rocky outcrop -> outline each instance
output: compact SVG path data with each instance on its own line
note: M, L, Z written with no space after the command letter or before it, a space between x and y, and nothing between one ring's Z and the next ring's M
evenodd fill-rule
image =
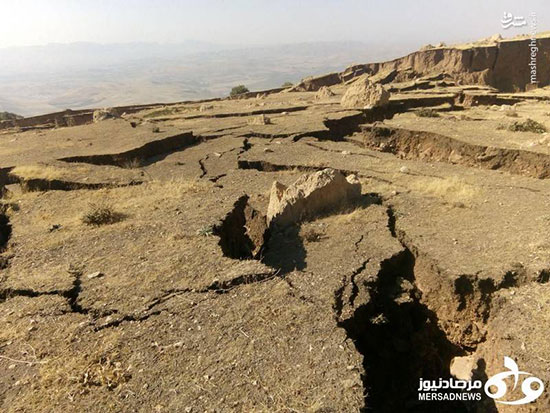
M306 78L289 90L292 91L315 91L319 90L322 86L330 86L341 83L342 80L339 73L330 73L324 75Z
M407 71L413 73L418 77L436 73L445 73L458 83L489 85L506 92L523 91L531 82L531 70L530 65L532 49L529 38L502 40L495 37L489 42L480 42L469 46L457 47L427 47L400 58L385 62L351 66L339 75L345 81L366 73L372 77L396 71L396 80L411 76L400 76ZM537 68L536 77L539 86L544 86L550 84L550 36L539 36L536 40L537 53L536 64Z
M389 101L390 93L379 83L374 84L369 80L367 76L363 76L353 83L347 90L341 100L341 105L345 108L355 108L366 109L386 105Z
M387 84L387 83L391 82L396 78L397 74L397 70L390 68L390 69L382 71L380 71L374 75L369 78L370 82L375 83Z
M361 185L355 175L349 175L347 178L339 172L330 168L301 176L298 180L288 187L276 181L272 185L267 215L267 224L281 227L306 220L318 215L328 213L351 204L361 196Z

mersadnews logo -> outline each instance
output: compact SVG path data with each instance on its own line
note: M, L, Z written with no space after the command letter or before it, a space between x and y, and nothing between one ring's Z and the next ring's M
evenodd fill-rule
M494 375L487 380L483 386L482 380L475 380L471 381L450 379L428 380L420 379L418 394L419 400L424 401L481 401L483 392L497 403L509 405L521 405L530 403L536 400L544 391L545 386L542 380L525 371L520 371L516 362L509 357L504 356L504 367L508 370ZM506 396L515 391L519 387L524 396L515 400L511 400ZM510 380L514 385L509 389Z

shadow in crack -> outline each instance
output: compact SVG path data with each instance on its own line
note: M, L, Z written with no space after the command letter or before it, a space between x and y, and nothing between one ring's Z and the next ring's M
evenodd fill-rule
M12 228L10 224L9 218L5 212L5 207L0 204L0 252L4 251L7 246L9 240L12 232Z
M466 404L470 412L489 413L498 413L495 401L487 396L483 392L481 401L476 403L470 401L470 404ZM487 383L488 377L486 371L486 363L484 359L480 358L477 364L477 368L473 371L472 380L480 380L484 383Z
M219 245L224 255L234 259L258 259L261 255L264 249L266 242L270 237L270 233L267 227L265 216L254 209L248 204L249 196L245 195L239 198L234 204L232 209L218 225L214 226L213 230L213 234L220 237Z
M420 302L420 293L414 283L414 256L407 248L400 253L382 262L378 277L362 286L369 291L371 299L368 303L358 308L352 317L340 323L354 341L358 350L364 357L365 410L380 412L466 412L470 411L462 402L450 401L420 401L418 396L419 378L429 380L450 379L450 363L453 357L464 354L462 350L449 341L443 331L438 328L437 316Z
M300 233L300 225L293 225L288 227L280 229L272 229L269 240L267 244L263 259L263 263L279 270L282 275L297 270L303 270L306 266L306 253Z
M244 195L236 201L233 207L218 225L214 226L212 232L220 238L219 245L224 255L234 259L256 259L273 268L277 269L281 275L291 271L304 269L306 253L299 232L301 228L297 225L281 228L271 228L267 226L265 216L251 207L248 203L248 196Z
M277 270L280 276L296 270L304 270L307 265L306 260L307 254L300 231L301 227L300 223L295 223L287 226L267 225L265 216L251 207L248 203L249 197L245 194L235 202L232 208L219 224L213 227L213 234L220 237L219 245L224 255L234 259L256 259ZM374 204L381 205L381 198L376 194L367 194L346 208L338 208L315 215L314 220L331 215L351 212L359 208L366 208Z

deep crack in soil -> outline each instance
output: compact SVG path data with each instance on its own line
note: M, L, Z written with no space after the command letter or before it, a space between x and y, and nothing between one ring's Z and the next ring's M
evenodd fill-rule
M6 249L7 245L12 233L12 229L9 218L5 210L6 206L0 205L0 252L2 252Z
M221 223L213 227L213 234L219 236L220 239L219 244L222 251L225 256L235 259L258 259L262 253L267 240L269 236L269 232L266 223L266 218L248 204L249 197L243 194L235 203L232 209L224 218Z
M143 183L142 181L131 181L127 183L94 183L74 182L56 179L46 179L34 178L32 179L18 179L23 190L24 191L43 191L58 190L62 191L83 190L92 190L112 188L119 188L128 186L139 185Z
M401 411L418 412L445 411L454 412L467 411L460 403L448 405L448 410L442 410L439 404L418 402L417 389L420 378L429 379L450 378L449 368L452 358L463 353L461 349L449 341L443 331L439 329L436 315L420 302L421 294L415 285L414 274L415 259L411 252L405 248L399 253L381 262L377 277L355 288L366 288L371 299L356 309L352 317L339 322L339 326L344 328L364 358L363 363L365 374L362 378L365 389L365 411L394 412Z

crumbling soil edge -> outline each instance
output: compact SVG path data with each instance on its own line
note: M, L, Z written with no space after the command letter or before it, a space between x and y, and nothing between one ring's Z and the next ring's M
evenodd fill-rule
M406 159L418 159L443 162L493 170L501 170L515 174L542 179L550 179L550 156L545 154L517 149L511 149L472 144L437 133L389 127L374 126L364 134L364 146L376 150L393 154Z
M192 132L187 132L148 142L139 147L124 152L113 154L104 154L66 157L57 160L67 162L82 162L97 165L111 165L120 167L124 167L132 162L139 161L140 166L145 166L156 162L167 155L174 152L183 150L202 141L202 137L194 136Z
M62 191L83 190L94 190L106 188L117 188L130 186L141 185L144 181L135 181L133 180L126 183L89 183L68 181L56 179L47 179L35 178L27 179L16 177L24 192L58 190Z

